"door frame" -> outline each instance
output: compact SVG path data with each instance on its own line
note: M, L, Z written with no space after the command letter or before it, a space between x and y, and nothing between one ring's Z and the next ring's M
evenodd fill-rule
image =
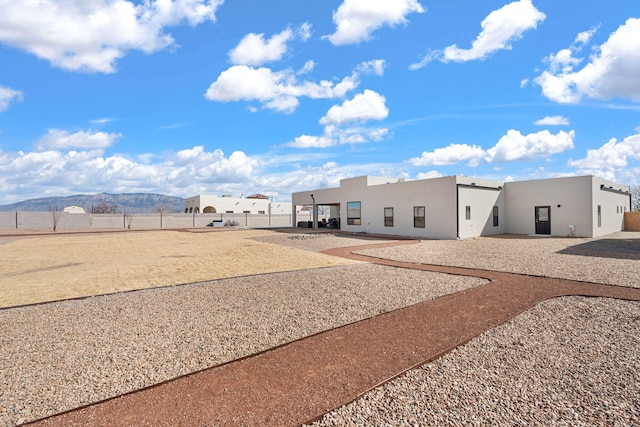
M535 206L534 210L535 224L535 234L550 235L551 233L551 206ZM546 219L540 219L540 214L542 209L546 209Z

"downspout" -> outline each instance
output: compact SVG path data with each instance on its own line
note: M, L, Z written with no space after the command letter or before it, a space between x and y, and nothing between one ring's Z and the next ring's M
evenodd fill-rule
M459 211L459 188L460 184L456 184L456 236L458 240L460 238L459 231L460 226L459 221L460 221L459 216L460 218Z
M311 217L312 221L312 229L317 229L316 210L316 206L315 199L313 194L310 195L310 196L312 200L312 213Z

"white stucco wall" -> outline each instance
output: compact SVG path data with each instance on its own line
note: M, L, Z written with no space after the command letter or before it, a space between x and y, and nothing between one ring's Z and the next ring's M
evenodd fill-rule
M293 205L310 204L314 195L316 205L340 205L341 230L352 232L363 232L377 234L390 234L439 239L457 239L459 223L463 227L462 234L466 237L480 236L483 231L487 234L497 234L504 233L504 222L494 229L492 213L494 204L499 204L500 215L504 214L503 200L499 190L488 190L479 188L485 186L497 188L501 184L493 181L454 176L420 180L407 180L365 176L341 180L340 187L294 193L292 197ZM361 202L361 225L349 225L347 221L347 202ZM414 227L414 209L418 206L425 206L425 228ZM478 188L461 188L458 197L462 197L459 210L456 214L457 183L465 185L477 184ZM385 226L384 208L393 208L393 226ZM472 221L465 222L464 204L472 205ZM331 216L338 210L334 206Z
M504 234L506 227L504 197L501 184L496 182L476 179L472 179L465 177L458 177L458 210L459 238L465 238L478 237L482 235L491 235ZM498 225L494 227L493 216L494 206L498 207ZM470 220L466 216L466 207L470 206Z
M580 176L516 182L509 182L505 184L505 190L507 210L507 229L510 234L535 234L535 206L551 206L551 234L557 236L565 236L570 234L569 225L575 226L574 236L581 237L596 237L622 230L624 208L629 209L629 202L628 195L601 190L600 185L611 186L615 189L629 191L627 187L592 176ZM599 204L602 208L602 223L598 228L597 209Z
M410 235L420 237L442 239L456 238L456 217L452 214L455 210L455 177L445 177L427 180L401 181L394 184L380 183L365 188L356 194L352 195L349 201L362 201L362 227L348 226L348 230L365 232L404 235ZM414 207L425 206L425 228L414 227ZM392 207L394 211L394 224L392 228L384 225L384 207Z
M613 233L622 229L624 211L629 209L628 187L591 176L572 177L502 183L494 181L462 176L456 176L406 181L399 179L365 176L341 180L340 187L292 193L292 206L313 204L312 193L316 205L331 205L331 217L340 217L340 228L345 231L410 236L421 238L448 239L477 237L482 235L511 234L536 234L535 206L549 206L551 235L564 236L592 237ZM361 202L361 225L349 225L347 221L347 202ZM414 227L413 209L416 205L425 207L425 228ZM394 208L394 222L392 227L385 226L384 211L386 207ZM498 226L493 225L493 207L498 207ZM601 205L601 223L598 227L597 205ZM466 220L466 205L471 207L471 218ZM611 187L610 191L603 191L600 186Z
M223 197L204 195L200 195L184 199L184 207L187 212L192 212L197 206L202 214L208 206L215 209L215 213L243 213L247 212L253 214L291 214L291 202L272 202L266 199Z
M619 231L623 229L624 221L624 211L630 211L630 200L628 194L622 194L629 191L629 187L596 177L593 177L592 183L593 199L593 237L597 237ZM600 224L598 224L598 206L601 206L601 219Z
M82 214L86 213L86 211L84 207L83 207L72 205L73 206L68 206L63 209L64 212L71 213L78 213Z
M509 234L535 234L535 206L550 206L551 235L560 236L565 236L569 234L569 225L575 225L574 235L582 237L592 237L592 215L591 176L580 176L504 183L507 213L507 228Z

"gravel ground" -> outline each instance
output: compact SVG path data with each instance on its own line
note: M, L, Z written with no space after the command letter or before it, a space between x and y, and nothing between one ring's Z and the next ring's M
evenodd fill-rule
M304 336L420 301L481 284L477 279L362 264L338 267L263 275L1 310L0 320L0 427L35 419L251 354ZM637 425L639 413L640 304L621 301L570 297L544 302L513 320L486 333L431 364L418 368L375 390L353 404L325 416L317 425L486 425L493 424L524 425ZM621 265L634 271L639 260L613 258L614 250L596 252L610 255L564 255L556 252L594 250L570 246L595 241L579 239L500 239L482 238L469 241L430 242L384 249L386 257L422 262L429 256L452 257L450 263L463 266L469 250L476 259L509 256L509 260L511 271L551 271L555 277L568 277L592 262L606 271L593 271L584 280L631 285L631 279L617 273ZM267 238L270 243L293 245L311 250L370 243L367 239L287 234ZM635 256L633 243L628 255ZM561 263L539 266L540 262Z
M8 426L36 419L134 390L261 351L306 336L421 301L482 284L484 280L362 264L255 276L96 297L85 299L0 310L0 426ZM308 237L295 240L305 245L326 247L332 244L365 244L368 240ZM293 240L283 236L278 238L288 243Z
M601 298L564 297L544 302L508 322L485 333L434 362L421 366L366 394L359 400L326 415L312 426L458 426L462 425L559 426L640 426L640 361L640 304Z
M359 251L364 254L403 261L430 264L456 266L584 281L633 287L640 287L640 232L621 232L599 239L515 236L485 237L466 240L427 240L415 245Z

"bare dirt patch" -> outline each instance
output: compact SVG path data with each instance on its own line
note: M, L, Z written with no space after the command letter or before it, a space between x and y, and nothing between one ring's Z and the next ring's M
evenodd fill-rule
M147 288L258 274L342 265L351 261L301 249L258 241L253 238L277 234L273 231L257 230L228 231L199 233L168 231L106 233L79 235L39 236L20 239L13 238L0 246L0 308Z

